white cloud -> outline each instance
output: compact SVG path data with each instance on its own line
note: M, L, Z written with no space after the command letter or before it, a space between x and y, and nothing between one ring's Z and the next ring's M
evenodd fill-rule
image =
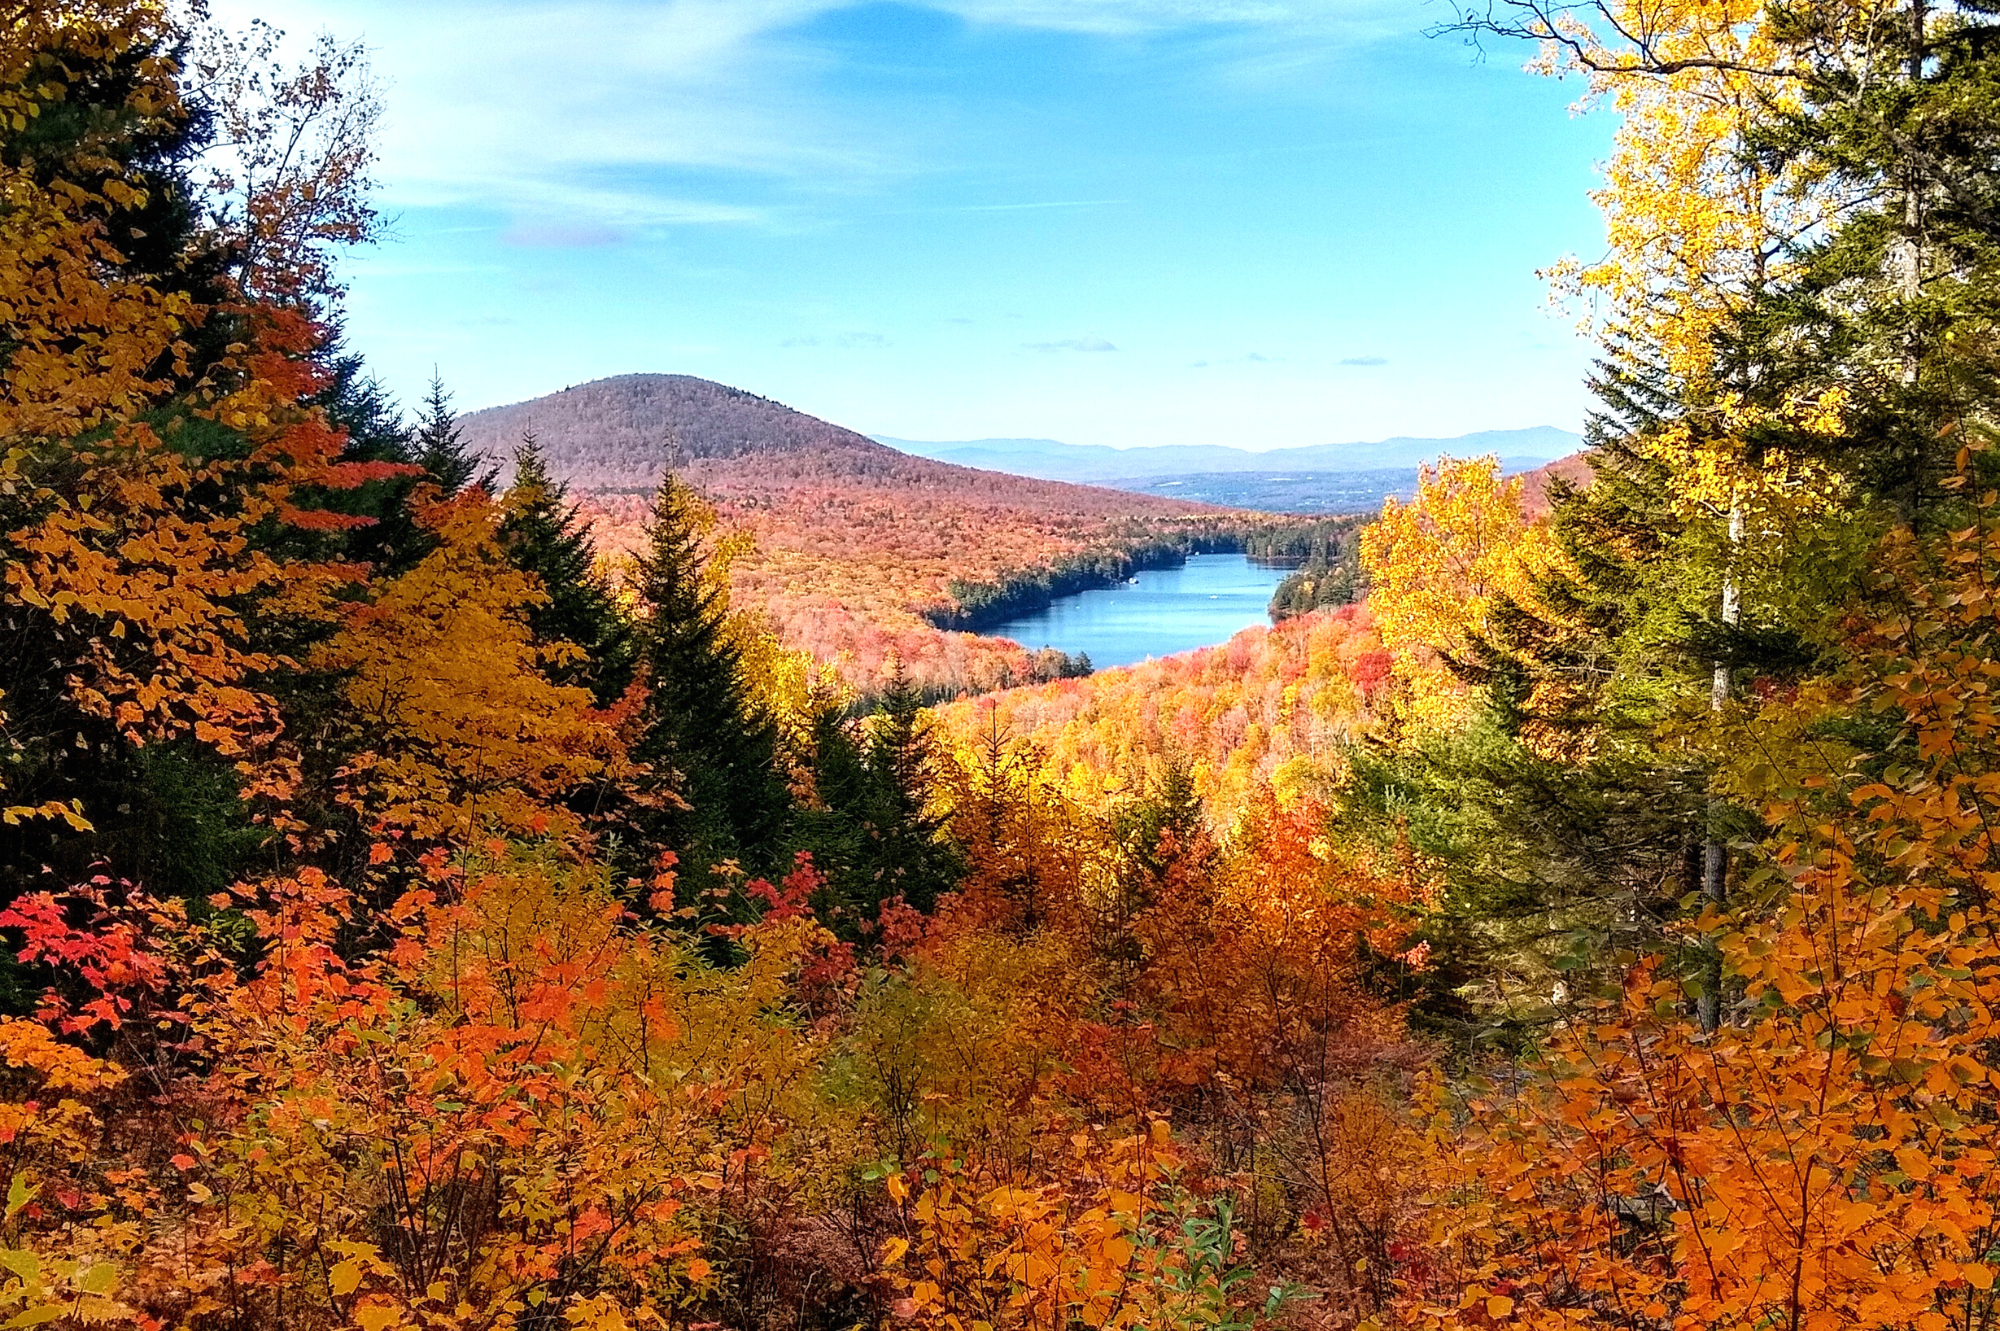
M796 35L801 25L860 0L421 0L211 0L216 20L234 28L260 16L298 39L323 31L366 42L387 95L381 170L386 204L399 207L469 204L503 210L521 225L626 231L674 225L780 225L783 219L757 198L759 181L836 194L864 191L925 169L927 126L858 121L817 90L829 60ZM1116 35L1182 29L1343 27L1387 0L929 0L929 7L977 24ZM1094 200L985 204L997 209L1091 206ZM689 200L689 173L713 173L716 179Z

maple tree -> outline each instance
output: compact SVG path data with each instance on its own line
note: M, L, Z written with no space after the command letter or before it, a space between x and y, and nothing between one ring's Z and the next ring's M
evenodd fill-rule
M1993 1300L1992 804L2000 747L1991 694L2000 502L1989 489L1981 155L1982 17L1923 15L1879 57L1850 45L1885 10L1621 9L1626 46L1569 23L1542 33L1625 117L1600 200L1613 223L1607 258L1570 274L1613 311L1589 485L1555 479L1534 503L1491 462L1444 462L1360 537L1370 596L1168 660L923 708L925 695L1033 677L1026 653L937 628L1001 588L1223 530L1179 509L1138 525L1051 487L915 498L864 467L835 475L799 449L758 477L698 456L652 498L567 495L531 444L500 494L469 454L440 383L413 431L339 342L335 246L369 234L366 62L330 41L292 73L254 73L259 37L200 45L155 5L103 1L23 13L0 36L0 433L6 562L0 1014L0 1308L13 1325L430 1327L1329 1327L1982 1325ZM235 200L196 207L194 95L225 108ZM1900 102L1834 76L1899 70Z

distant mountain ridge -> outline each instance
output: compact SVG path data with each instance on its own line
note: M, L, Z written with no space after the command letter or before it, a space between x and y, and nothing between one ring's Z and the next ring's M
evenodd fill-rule
M1100 445L1075 445L1049 439L991 439L967 441L914 441L876 435L875 441L914 456L1044 480L1120 485L1128 482L1235 473L1347 473L1414 468L1443 454L1458 456L1498 455L1508 470L1525 470L1576 452L1582 445L1581 435L1551 425L1518 429L1482 431L1453 438L1398 437L1375 442L1315 445L1258 452L1219 445L1171 445L1116 449Z

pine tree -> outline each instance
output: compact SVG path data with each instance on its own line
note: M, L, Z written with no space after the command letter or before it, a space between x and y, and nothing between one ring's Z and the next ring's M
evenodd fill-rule
M490 468L482 474L479 459L467 451L451 405L451 397L435 369L415 435L415 462L424 468L429 478L447 497L476 484L490 490L496 482L496 472Z
M953 889L964 872L963 856L946 835L947 820L935 811L935 796L941 781L941 752L924 710L921 690L911 681L898 660L882 693L865 748L866 763L873 777L880 801L878 858L882 866L882 895L902 897L907 904L928 913L940 895Z
M582 650L581 658L552 661L545 670L557 682L591 687L600 704L609 704L632 681L636 648L632 629L596 568L588 532L564 484L553 479L532 432L515 452L516 473L504 501L506 515L499 534L510 563L540 578L549 600L529 610L529 624L539 644L566 642Z
M814 718L811 756L814 802L794 816L797 848L809 851L828 880L820 913L845 939L864 942L884 903L894 898L928 914L941 895L957 887L965 869L963 854L947 833L947 820L936 812L935 796L941 780L941 754L923 708L921 691L909 681L899 662L878 701L878 710L863 723L830 706Z
M656 497L637 589L648 616L639 633L638 657L649 692L641 735L634 752L677 799L656 817L654 832L682 858L682 882L700 891L702 871L730 859L755 872L775 868L790 806L789 792L777 768L777 728L747 693L739 652L728 636L726 590L709 578L703 553L704 509L689 487L669 473Z

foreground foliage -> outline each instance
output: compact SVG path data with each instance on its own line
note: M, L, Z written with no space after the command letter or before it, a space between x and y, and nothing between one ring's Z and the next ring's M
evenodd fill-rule
M413 429L339 344L335 246L367 238L367 90L358 52L321 42L302 70L253 72L261 47L190 34L148 3L24 9L0 35L0 503L5 539L0 774L1 1311L12 1326L1172 1328L1282 1326L1984 1327L1994 1314L1996 708L2000 495L1993 492L1987 15L1976 9L1536 9L1518 23L1626 114L1605 187L1612 251L1571 276L1609 311L1589 485L1552 480L1539 507L1486 462L1444 461L1357 542L1369 602L1309 612L1190 656L924 709L931 662L868 661L873 700L738 593L774 566L681 476L667 474L634 538L636 577L608 577L579 508L526 440L506 490L469 455L441 384ZM245 168L205 196L190 167L221 123Z

